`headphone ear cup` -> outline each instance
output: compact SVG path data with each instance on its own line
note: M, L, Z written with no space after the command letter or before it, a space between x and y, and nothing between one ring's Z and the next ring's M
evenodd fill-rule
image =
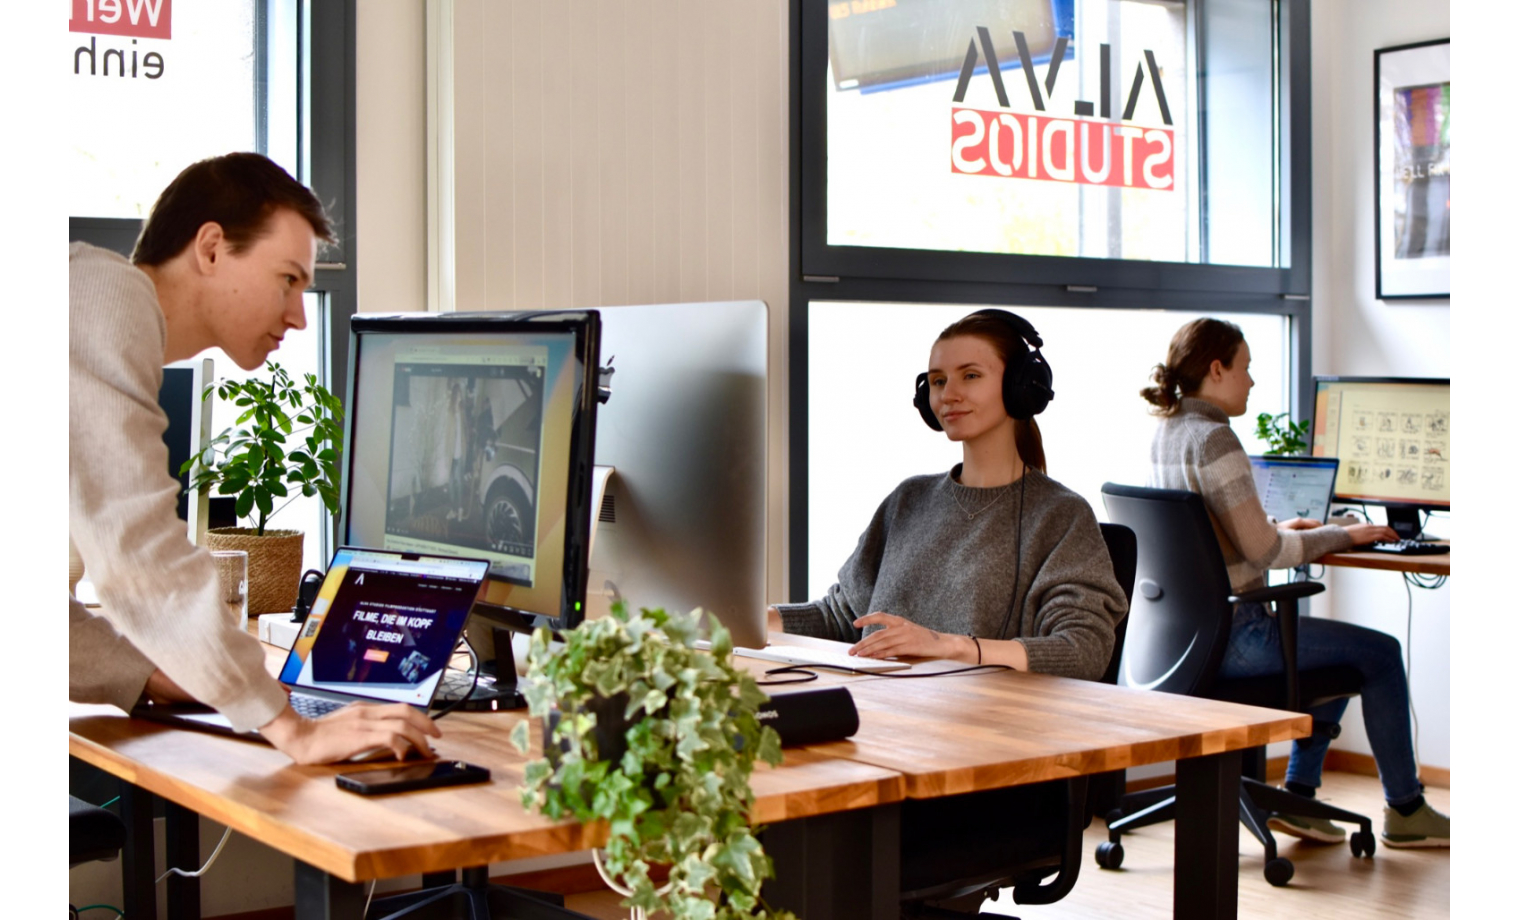
M1005 410L1010 417L1020 420L1028 420L1044 411L1053 395L1051 370L1037 347L1034 351L1024 354L1015 366L1006 368L1003 383L1003 397Z
M921 373L916 377L913 404L926 424L934 431L943 431L942 427L935 415L930 404L927 373Z

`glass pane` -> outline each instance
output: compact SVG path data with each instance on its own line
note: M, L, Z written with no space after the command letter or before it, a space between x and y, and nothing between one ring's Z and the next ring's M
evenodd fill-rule
M1273 8L1268 0L901 0L893 4L831 2L827 85L827 241L828 245L1269 266L1276 263ZM1199 28L1219 47L1198 41ZM1200 74L1200 46L1208 65Z
M73 0L68 41L70 68L68 95L68 213L80 217L140 218L145 216L159 193L180 170L196 160L233 151L257 149L255 78L255 0Z
M978 306L812 302L808 309L808 594L816 599L831 585L881 500L907 476L948 470L961 459L960 446L926 427L911 405L913 378L927 368L928 353L940 330ZM1185 312L1021 307L1014 311L1031 322L1047 344L1042 350L1052 369L1055 397L1039 419L1051 477L1082 495L1104 521L1100 488L1105 481L1144 485L1149 468L1149 449L1155 422L1139 393L1179 326L1203 314ZM1241 326L1252 349L1253 389L1247 414L1231 423L1249 453L1265 450L1253 435L1257 412L1282 413L1288 406L1288 319L1281 316L1214 313Z
M321 330L327 322L326 295L309 291L305 296L307 326L304 330L287 332L280 348L268 358L279 364L298 382L308 373L315 374L326 387L332 385L324 379ZM267 526L283 529L295 529L305 532L303 547L303 569L317 568L325 570L331 554L329 517L319 498L297 495L284 506L278 505ZM214 360L214 379L245 380L256 377L268 380L268 374L262 369L252 372L243 371L221 349L212 349L201 354ZM240 409L218 398L213 401L211 431L213 436L236 423ZM251 520L240 520L240 526L254 526Z

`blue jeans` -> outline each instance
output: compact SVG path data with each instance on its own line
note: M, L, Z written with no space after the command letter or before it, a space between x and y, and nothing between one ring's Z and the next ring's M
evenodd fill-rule
M1302 616L1299 621L1298 664L1304 670L1333 666L1352 666L1361 672L1364 680L1361 692L1364 724L1378 769L1386 800L1393 806L1413 801L1423 792L1414 758L1410 727L1409 694L1399 639L1385 633L1339 621ZM1236 605L1231 633L1219 677L1240 678L1282 673L1281 641L1277 621L1261 603ZM1316 735L1294 741L1285 780L1318 789L1330 738ZM1340 699L1308 710L1316 721L1339 723L1350 700Z

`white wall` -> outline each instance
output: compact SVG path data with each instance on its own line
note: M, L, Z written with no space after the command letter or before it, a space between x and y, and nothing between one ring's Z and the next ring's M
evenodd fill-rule
M358 258L358 308L363 312L417 311L427 309L427 221L425 139L424 0L364 0L357 8L356 201L355 215Z
M1313 5L1314 328L1313 373L1352 375L1452 376L1451 311L1448 301L1380 301L1375 298L1372 73L1374 49L1450 36L1450 4L1444 0L1322 0ZM1402 579L1391 573L1331 568L1325 578L1329 589L1316 613L1386 631L1403 639L1410 628L1411 690L1419 725L1418 758L1423 765L1449 767L1451 697L1450 588L1413 591L1413 616ZM1360 700L1351 702L1336 748L1371 753L1361 724ZM1436 519L1431 528L1450 537L1451 521Z
M630 304L761 299L770 307L767 532L767 595L785 598L788 171L787 4L782 0L729 3L615 0L584 6L556 3L453 0L455 306L459 309L546 309Z

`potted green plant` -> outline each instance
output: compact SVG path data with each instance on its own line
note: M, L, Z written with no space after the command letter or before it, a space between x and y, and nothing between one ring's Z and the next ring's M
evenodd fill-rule
M1268 445L1269 449L1264 453L1274 456L1291 456L1304 453L1307 449L1308 422L1293 422L1286 411L1275 416L1264 412L1257 416L1256 436Z
M719 625L713 626L710 651L697 648L701 610L682 615L655 609L632 614L619 602L609 616L587 622L563 635L563 645L551 647L551 634L541 627L532 638L525 691L531 715L544 719L544 757L527 764L523 804L556 819L569 815L583 822L606 821L610 836L596 863L609 883L624 893L635 918L655 912L679 920L791 916L765 907L759 890L773 868L747 819L754 800L748 781L756 758L775 766L782 760L779 737L757 719L757 708L766 698L751 676L732 665L730 634ZM510 739L524 754L530 750L529 722L522 721ZM668 869L668 881L659 888L651 875L652 866Z
M221 380L208 388L241 410L234 424L221 432L198 454L185 463L181 472L192 471L189 490L215 489L216 494L236 497L236 515L251 520L253 527L214 528L207 533L207 543L213 549L245 550L248 554L248 607L250 615L290 610L295 600L301 572L303 533L298 530L269 529L268 521L298 495L319 497L330 513L338 513L343 410L340 400L307 373L299 384L275 361L266 364L269 379Z

